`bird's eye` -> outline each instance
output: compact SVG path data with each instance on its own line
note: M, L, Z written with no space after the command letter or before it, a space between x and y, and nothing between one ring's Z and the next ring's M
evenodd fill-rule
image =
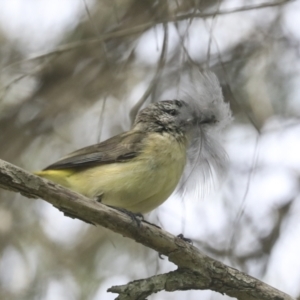
M173 116L174 116L178 114L177 110L173 109L169 110L167 110L167 113Z
M175 100L175 102L178 107L182 107L182 102L178 100Z

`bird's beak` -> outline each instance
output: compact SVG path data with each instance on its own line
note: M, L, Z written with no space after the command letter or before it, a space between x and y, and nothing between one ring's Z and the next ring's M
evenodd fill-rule
M213 115L208 115L210 116L206 116L198 123L203 124L213 124L217 122L217 120L215 116Z

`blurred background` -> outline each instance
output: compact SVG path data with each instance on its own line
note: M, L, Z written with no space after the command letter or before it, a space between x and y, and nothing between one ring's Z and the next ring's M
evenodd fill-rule
M69 152L100 141L129 129L138 110L151 102L160 100L168 88L176 86L176 80L188 72L193 65L208 67L216 73L222 86L225 99L230 105L235 119L221 137L229 158L228 174L219 187L202 199L182 199L175 195L146 218L174 234L182 233L193 240L195 245L208 255L260 279L295 297L300 297L300 83L300 1L194 0L145 1L133 0L43 0L0 0L0 157L29 171L43 168ZM157 253L109 231L68 218L49 204L41 200L34 200L0 190L0 299L83 299L113 299L117 296L105 291L111 286L169 271L177 268L166 259L160 260ZM210 291L186 291L171 293L161 292L148 299L184 299L221 300L230 298Z

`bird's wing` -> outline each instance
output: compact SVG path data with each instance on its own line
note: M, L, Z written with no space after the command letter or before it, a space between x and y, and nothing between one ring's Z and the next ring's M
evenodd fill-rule
M142 148L145 135L146 134L138 131L132 132L132 131L117 135L98 144L86 147L71 153L65 157L53 164L44 169L45 170L70 169L68 168L84 168L92 166L110 163L119 162L124 162L129 160L137 156L140 152Z

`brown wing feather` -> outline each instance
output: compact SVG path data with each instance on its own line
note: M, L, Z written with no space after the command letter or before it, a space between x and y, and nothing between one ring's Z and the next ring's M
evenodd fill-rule
M134 131L136 132L126 132L115 136L107 140L97 144L83 148L71 153L65 157L53 164L44 169L45 170L65 169L74 168L84 168L96 165L118 162L124 162L129 160L137 156L142 148L145 135L145 133Z

